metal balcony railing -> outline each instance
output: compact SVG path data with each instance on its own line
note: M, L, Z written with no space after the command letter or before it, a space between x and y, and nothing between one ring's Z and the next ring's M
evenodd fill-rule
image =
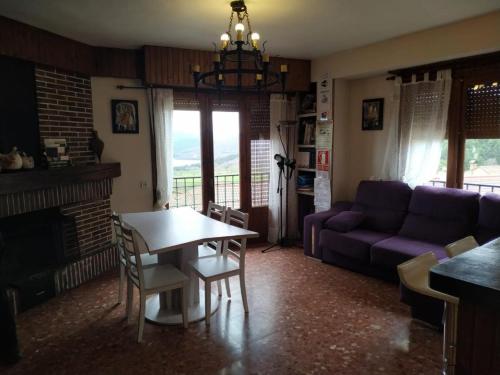
M203 201L202 198L202 177L178 177L173 179L173 192L170 207L191 207L198 211L202 210ZM236 174L228 175L214 176L215 203L234 208L240 208L240 177ZM251 178L252 202L252 207L261 206L266 206L268 202L269 176L268 172L259 174L252 174Z
M463 189L465 190L477 192L481 194L484 194L489 192L498 193L500 194L500 185L484 184L472 183L464 182L463 185ZM442 187L446 187L446 182L441 180L430 180L429 185L433 186Z

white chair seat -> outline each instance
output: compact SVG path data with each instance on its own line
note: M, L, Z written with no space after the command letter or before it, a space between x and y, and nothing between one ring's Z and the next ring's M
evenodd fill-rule
M179 270L173 266L169 264L151 266L147 268L143 269L144 281L144 289L148 290L162 288L166 286L171 285L181 284L188 280L189 280L187 276Z
M158 259L157 255L143 254L141 254L141 260L143 267L147 267L158 263ZM126 266L126 261L124 258L120 258L120 262L125 266ZM131 256L132 261L135 263L135 256Z
M145 267L158 264L158 256L145 253L146 254L141 254L141 258L142 266Z
M191 264L196 273L197 273L203 278L209 279L216 276L222 279L224 275L238 274L240 268L239 263L227 257L223 256L218 256L216 257L212 257L197 259L191 262Z
M198 257L206 257L215 256L216 254L216 250L211 247L207 245L203 244L198 246Z

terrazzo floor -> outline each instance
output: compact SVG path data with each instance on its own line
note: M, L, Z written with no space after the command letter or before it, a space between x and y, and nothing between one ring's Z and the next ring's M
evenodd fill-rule
M224 295L208 329L203 322L193 323L186 329L145 324L144 343L136 344L137 321L127 325L125 318L125 306L116 304L118 280L117 273L110 273L22 314L18 318L18 332L23 354L22 360L14 366L0 368L2 374L244 374L440 374L441 334L410 319L408 308L399 302L397 286L306 258L298 248L283 249L263 254L258 247L247 251L247 285L250 313L246 317L241 302L237 277L232 280L233 299L229 301Z

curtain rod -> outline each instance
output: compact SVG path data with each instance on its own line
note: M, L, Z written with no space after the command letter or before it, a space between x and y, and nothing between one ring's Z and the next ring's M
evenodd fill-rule
M122 85L117 85L116 88L120 90L132 89L141 90L145 90L155 88L172 89L176 91L188 92L197 93L212 93L219 94L217 93L226 94L238 94L249 95L272 94L274 93L264 90L260 91L220 91L216 89L205 88L201 88L195 89L196 88L185 87L166 85L159 85L153 84L151 85L130 86ZM295 90L294 92L287 91L286 94L296 94Z

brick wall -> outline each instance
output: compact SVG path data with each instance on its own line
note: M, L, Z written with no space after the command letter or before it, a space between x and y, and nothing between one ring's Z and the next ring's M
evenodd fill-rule
M89 141L93 127L91 85L90 78L76 73L69 73L52 68L41 67L37 66L35 70L40 134L42 145L45 138L65 138L68 142L70 158L75 165L88 163L94 161L94 156L88 148Z
M112 238L112 231L110 223L110 217L111 213L109 196L95 201L79 202L75 204L68 205L61 208L61 213L75 218L78 238L79 249L80 255L86 255L97 252L107 246L110 242ZM75 257L79 254L73 254L69 253L64 255L71 258Z
M42 144L45 138L65 138L68 144L70 158L74 165L93 163L95 159L88 145L93 131L92 97L90 77L75 73L71 73L48 67L37 66L35 70L36 82L36 91L38 107L40 136ZM78 248L68 249L70 253L65 255L69 258L75 258L97 252L108 247L112 236L110 218L111 212L109 194L96 199L88 200L61 206L61 212L65 215L74 217L76 222L78 242Z

